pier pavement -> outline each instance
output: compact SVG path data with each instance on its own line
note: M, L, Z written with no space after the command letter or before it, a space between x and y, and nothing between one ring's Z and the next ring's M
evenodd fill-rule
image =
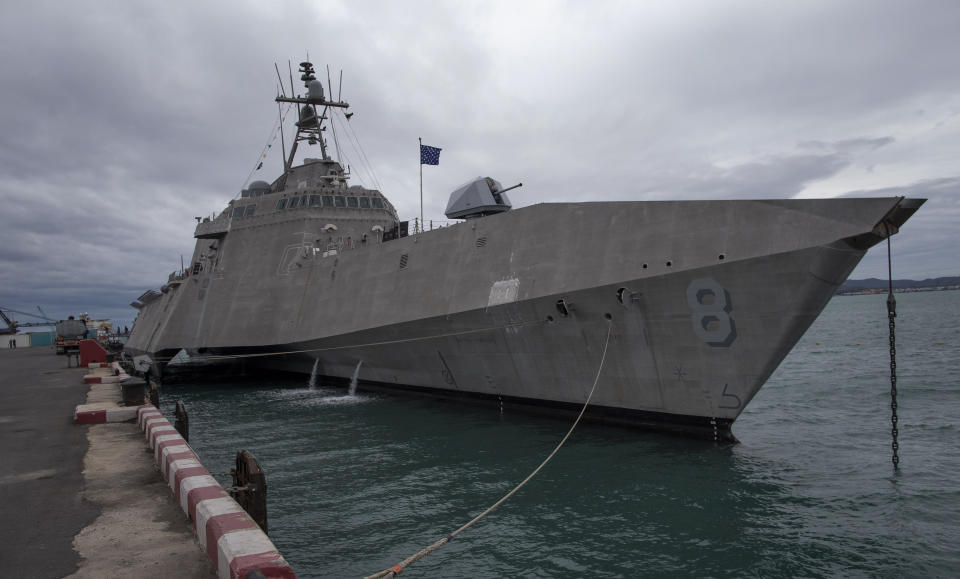
M188 522L153 463L139 428L133 423L115 423L80 426L72 424L75 406L86 402L90 386L82 382L87 368L68 368L66 357L55 355L52 346L0 351L0 498L0 561L5 575L39 577L174 576L192 578L214 577L213 566L198 546Z

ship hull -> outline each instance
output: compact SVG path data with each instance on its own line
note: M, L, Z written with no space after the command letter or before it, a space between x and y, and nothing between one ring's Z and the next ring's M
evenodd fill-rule
M369 385L558 412L580 409L599 375L587 416L596 420L662 428L731 441L730 426L815 319L870 246L890 231L877 229L884 221L900 225L916 208L905 209L899 198L750 202L596 203L539 205L326 258L308 254L299 266L289 267L289 245L234 231L237 245L258 244L266 259L191 279L144 306L127 346L128 353L152 356L157 367L181 348L206 360L243 361L248 365L345 378L355 375Z

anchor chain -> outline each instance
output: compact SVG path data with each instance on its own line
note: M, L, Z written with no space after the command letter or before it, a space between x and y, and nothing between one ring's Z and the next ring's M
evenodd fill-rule
M896 302L893 291L892 280L892 265L890 241L889 234L887 238L888 260L888 276L889 282L887 304L889 331L889 335L891 398L891 430L892 440L891 444L892 452L892 462L895 470L898 469L899 462L898 425L897 385L896 364L895 322L896 315Z

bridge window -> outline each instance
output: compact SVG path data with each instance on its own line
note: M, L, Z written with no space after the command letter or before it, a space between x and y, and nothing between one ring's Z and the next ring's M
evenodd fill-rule
M346 205L345 197L343 196L339 196L339 195L335 197L335 206L338 207L345 207Z
M366 197L360 197L359 200L359 207L362 208L369 209L371 205L370 204L370 198Z
M309 206L312 207L317 207L321 205L321 196L319 195L310 195L309 198Z
M383 202L381 198L377 197L372 197L371 201L373 208L382 209L384 208Z
M243 216L245 208L241 206L242 207L237 207L233 209L232 216L232 218L239 218Z
M251 204L246 206L244 214L245 217L252 216L254 213L256 209L256 204Z
M358 201L356 197L347 197L347 206L350 208L357 208L358 206Z
M276 210L283 210L286 208L287 200L286 198L282 198L277 201L276 208Z
M329 195L324 195L323 198L323 206L326 207L332 207L333 205L333 196Z

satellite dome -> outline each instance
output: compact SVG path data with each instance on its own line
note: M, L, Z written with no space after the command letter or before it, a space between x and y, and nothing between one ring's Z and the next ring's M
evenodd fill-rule
M271 187L269 183L261 180L253 181L249 186L249 190L252 192L264 193L264 194L269 192Z
M315 104L321 104L324 100L324 95L323 86L321 82L315 79L307 81L306 86L308 92L307 97L308 102Z
M241 197L245 198L259 196L271 193L271 185L264 181L259 180L251 183L248 188L241 191Z

